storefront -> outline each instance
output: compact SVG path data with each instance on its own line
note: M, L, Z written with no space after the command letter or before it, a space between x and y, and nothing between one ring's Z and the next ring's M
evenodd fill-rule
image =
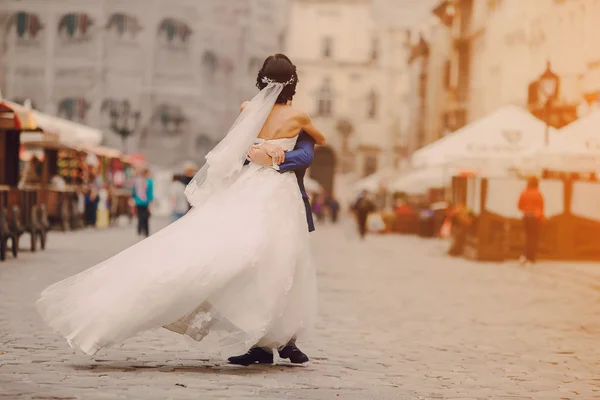
M85 159L86 153L81 149L60 143L55 135L46 134L37 141L26 139L22 145L22 154L30 154L38 159L41 164L41 173L37 174L36 179L32 179L25 175L21 176L20 189L25 190L32 190L38 193L38 202L46 205L48 212L48 217L51 223L60 227L63 231L81 226L81 216L77 209L78 193L87 180ZM25 169L30 170L32 169L26 165Z

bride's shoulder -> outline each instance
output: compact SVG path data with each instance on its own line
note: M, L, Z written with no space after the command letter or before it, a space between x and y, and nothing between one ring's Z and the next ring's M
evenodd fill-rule
M296 109L292 109L293 111L293 115L295 119L302 123L306 123L306 122L311 120L309 114L301 110Z

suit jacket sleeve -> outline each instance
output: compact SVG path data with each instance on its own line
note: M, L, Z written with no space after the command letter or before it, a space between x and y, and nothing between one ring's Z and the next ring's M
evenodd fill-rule
M301 132L295 147L294 150L287 152L285 156L285 161L279 165L279 172L283 173L284 172L308 169L312 163L314 156L314 151L315 141L306 132Z

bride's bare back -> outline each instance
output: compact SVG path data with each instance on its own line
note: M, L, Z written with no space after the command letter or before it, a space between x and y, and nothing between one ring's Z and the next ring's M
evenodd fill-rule
M302 129L314 139L316 143L321 145L325 144L325 136L315 127L310 118L306 113L299 111L288 105L276 104L273 108L258 136L260 139L270 140L295 137ZM247 103L244 103L241 108L243 110Z

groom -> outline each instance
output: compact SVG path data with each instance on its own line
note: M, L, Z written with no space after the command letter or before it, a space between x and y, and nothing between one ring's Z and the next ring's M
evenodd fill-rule
M285 153L279 148L271 150L265 145L252 147L248 155L248 162L253 162L261 165L278 167L279 173L293 171L296 175L300 191L305 204L308 227L309 233L315 230L309 198L306 192L303 180L307 169L313 161L315 141L306 132L301 131L295 147L292 151ZM248 366L252 364L273 364L273 354L270 348L253 347L245 354L228 358L228 361L233 364ZM295 344L297 338L293 337L286 346L278 349L280 357L289 359L292 363L299 364L309 361L308 356L301 351Z

